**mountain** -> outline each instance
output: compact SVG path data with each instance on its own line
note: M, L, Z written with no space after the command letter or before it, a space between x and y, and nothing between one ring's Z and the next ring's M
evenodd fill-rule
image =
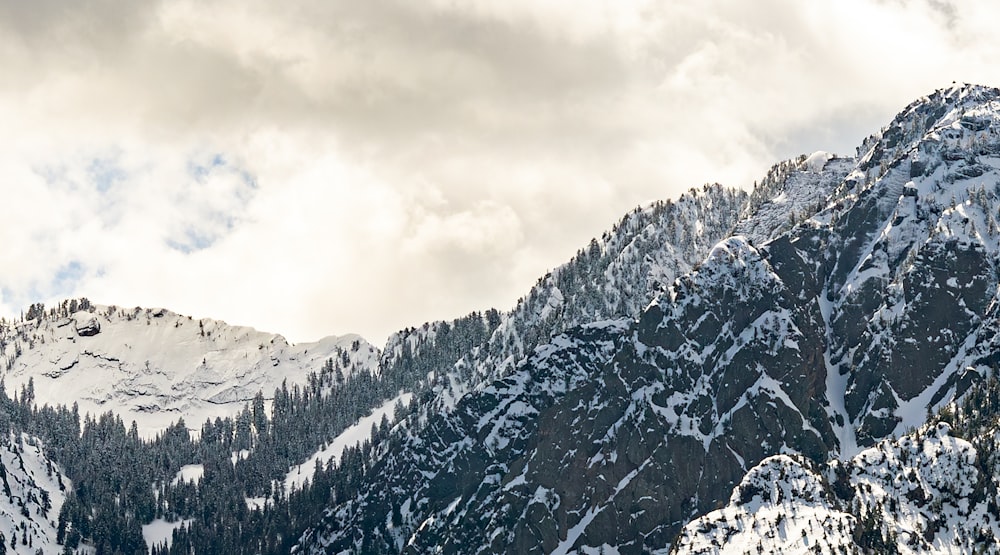
M729 234L749 201L747 193L717 185L708 185L688 192L675 201L658 202L630 212L610 230L578 252L574 258L541 278L513 310L503 313L488 311L485 316L489 333L480 344L455 350L441 347L442 330L454 335L454 330L470 327L467 321L439 322L405 330L391 337L384 351L383 368L410 366L406 373L429 376L427 382L420 386L422 402L413 407L417 420L452 412L461 398L470 392L492 387L492 383L513 373L517 365L554 335L593 320L626 320L635 316L676 277L690 271L717 241Z
M283 337L209 319L194 319L165 310L100 306L73 300L47 310L37 304L26 319L0 328L0 367L6 387L14 393L31 388L34 401L40 404L76 403L81 413L99 414L111 409L127 422L135 421L142 436L151 437L181 418L198 428L207 418L234 416L261 391L268 397L285 381L304 385L308 372L319 370L327 360L336 359L348 374L361 370L376 371L380 352L358 335L328 337L314 343L289 344Z
M922 424L929 412L960 396L994 365L996 334L998 174L998 90L963 85L939 91L908 106L884 130L864 141L853 160L811 156L758 188L757 203L748 203L735 229L747 232L719 241L696 268L682 274L634 319L599 321L569 329L497 379L453 397L444 410L423 412L397 424L372 463L371 482L363 481L354 497L329 508L323 522L305 535L300 547L310 552L358 549L369 552L471 552L568 553L615 549L622 554L665 548L690 519L717 507L746 474L768 456L799 452L818 465L833 457L851 457L888 436Z
M671 553L741 551L967 551L997 536L996 373L1000 320L997 218L1000 213L1000 90L956 85L915 101L848 157L819 152L777 164L748 193L711 184L634 211L538 281L511 311L489 310L400 330L379 350L353 335L295 347L276 336L154 309L120 309L71 300L49 309L38 305L14 323L0 322L3 380L0 407L13 437L37 445L69 484L57 520L57 542L99 553L551 553Z

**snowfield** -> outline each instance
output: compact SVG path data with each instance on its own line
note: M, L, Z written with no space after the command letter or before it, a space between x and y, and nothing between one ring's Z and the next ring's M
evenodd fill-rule
M0 370L10 396L32 383L37 404L78 404L80 414L100 414L110 410L121 416L127 427L134 420L142 437L151 438L181 417L196 432L207 418L234 416L260 391L267 399L286 379L290 385L304 382L309 372L318 371L328 358L347 357L346 368L376 370L380 351L356 335L325 338L313 343L290 344L281 336L207 319L195 319L162 309L130 309L96 306L91 310L19 322L13 327L0 327L0 351L5 355Z

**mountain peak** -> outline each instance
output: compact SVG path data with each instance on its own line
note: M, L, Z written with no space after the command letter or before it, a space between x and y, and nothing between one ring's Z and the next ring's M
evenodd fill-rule
M95 305L86 301L68 300L48 309L34 304L24 318L0 327L0 363L6 387L15 393L31 383L38 404L79 403L81 413L99 414L112 409L126 421L135 420L142 435L151 437L182 416L191 426L199 426L207 418L235 414L259 392L267 399L284 380L303 384L310 371L318 371L329 358L343 364L345 373L365 369L375 373L380 351L356 335L325 338L313 343L290 344L283 336L211 319L196 319L161 308L151 309Z
M876 178L900 159L914 151L926 139L934 139L936 135L950 129L978 132L990 129L1000 113L1000 88L966 84L940 89L911 103L896 115L890 123L878 133L867 138L857 149L860 170L864 171L868 182Z

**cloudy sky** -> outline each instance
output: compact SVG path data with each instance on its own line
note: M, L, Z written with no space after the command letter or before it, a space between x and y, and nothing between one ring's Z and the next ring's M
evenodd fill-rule
M103 304L157 306L283 333L295 342L356 331L378 342L398 328L494 306L508 309L537 279L638 204L671 197L707 181L747 187L777 160L818 150L847 153L912 100L955 81L1000 85L1000 34L993 28L1000 12L990 0L669 1L395 0L277 2L250 0L139 2L45 0L0 2L0 314L17 314L30 303L83 295Z

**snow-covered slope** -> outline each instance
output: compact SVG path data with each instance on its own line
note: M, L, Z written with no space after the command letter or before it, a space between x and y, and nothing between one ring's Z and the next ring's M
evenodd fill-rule
M727 507L710 513L688 524L681 533L673 550L659 550L654 553L716 554L721 553L824 553L853 552L852 533L857 523L854 516L838 509L839 503L833 496L829 486L806 458L778 455L764 460L751 470L733 492Z
M531 542L543 546L537 539L515 544L508 536L481 536L481 528L493 524L489 520L496 509L506 518L523 518L504 509L507 491L528 487L508 472L523 468L522 453L538 427L537 417L558 403L576 388L584 385L614 351L614 337L629 325L627 320L584 327L576 337L561 336L529 358L530 369L520 369L474 395L463 396L458 405L424 421L420 414L400 423L394 429L396 449L384 453L373 464L370 487L345 506L331 508L325 522L346 533L331 536L313 531L306 536L303 547L310 553L352 551L375 552L407 550L422 551L425 543L451 551L469 552L502 550L502 545L524 553ZM388 522L394 508L402 508L399 525L372 530L355 520L363 514L372 518L369 522ZM558 501L543 489L537 494L549 504ZM521 515L533 523L541 515ZM388 542L369 545L371 537ZM345 531L358 529L364 538ZM383 477L376 486L376 475ZM465 527L475 521L471 531Z
M495 361L503 366L503 360L517 362L551 337L578 325L618 318L634 318L678 277L688 272L699 263L716 243L730 234L748 203L748 195L740 190L715 184L692 189L674 201L657 202L630 212L608 231L577 252L573 259L544 276L505 318L491 339L489 352L510 356Z
M824 208L829 197L856 165L856 159L849 157L842 157L821 151L776 164L754 188L731 234L745 236L752 244L763 244L790 229L796 224L813 216Z
M750 471L733 493L727 506L695 520L685 527L670 553L829 553L865 551L884 553L1000 553L1000 512L995 484L996 456L979 450L969 441L952 436L950 425L940 422L894 440L886 440L845 462L834 461L820 469L807 461L782 455L766 459ZM994 426L984 444L995 450L998 431Z
M127 422L136 421L141 435L149 437L181 418L196 430L208 417L233 416L260 391L267 399L282 382L303 383L308 373L319 370L327 359L336 358L348 372L364 367L375 373L380 352L357 335L325 338L317 342L291 345L281 336L208 319L197 320L162 309L127 309L84 304L85 309L69 312L70 302L0 328L0 349L4 356L0 368L9 395L14 396L31 384L37 404L79 404L80 414L113 411Z
M71 487L71 482L61 474L61 469L44 456L41 444L33 438L4 431L0 435L0 515L0 540L7 548L7 553L33 554L39 552L46 555L62 553L63 546L56 544L57 530L56 521L67 492Z
M825 244L823 249L797 247L800 252L812 250L811 262L828 268L824 293L819 298L828 335L828 384L834 403L829 410L835 420L843 419L850 424L837 427L843 453L849 454L855 437L860 445L922 423L929 406L940 406L986 372L999 345L997 274L1000 255L997 219L1000 207L1000 90L973 86L960 86L940 91L906 108L879 136L862 144L858 166L830 199L829 208L814 220L815 231L805 238Z

